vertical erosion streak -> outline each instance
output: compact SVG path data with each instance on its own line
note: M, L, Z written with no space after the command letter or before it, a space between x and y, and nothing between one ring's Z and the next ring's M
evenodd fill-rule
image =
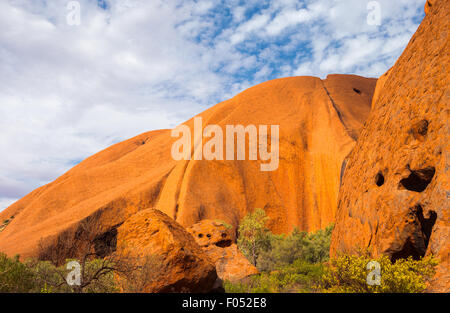
M343 119L342 115L337 106L335 102L331 96L330 92L328 90L325 86L324 82L321 79L322 85L334 109L347 134L355 141L357 140L357 135L350 131L349 130Z

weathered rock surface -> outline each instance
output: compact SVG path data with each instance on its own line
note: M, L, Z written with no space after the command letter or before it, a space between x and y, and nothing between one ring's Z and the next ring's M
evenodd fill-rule
M427 14L431 11L433 6L436 4L437 0L427 0L425 4L424 11L425 9L425 14Z
M296 226L302 230L311 231L326 227L334 221L339 183L339 176L342 160L354 146L356 136L368 115L376 80L350 75L331 75L325 80L312 77L295 77L272 80L253 87L228 100L214 106L199 115L203 118L203 126L216 123L225 131L225 125L280 125L279 168L272 172L262 172L260 168L261 160L233 161L209 161L203 160L175 161L171 156L172 143L179 138L172 138L170 130L151 131L115 145L85 160L53 182L34 191L0 213L0 220L16 216L0 234L0 250L11 255L18 253L25 257L35 255L37 244L40 239L54 238L89 217L95 217L102 226L101 233L124 221L142 208L155 208L164 212L183 226L188 227L204 219L220 219L236 228L241 218L256 208L264 208L271 220L270 228L276 232L289 232ZM192 128L193 119L184 123Z
M200 222L195 224L187 229L193 236L211 260L216 266L217 275L223 280L236 281L258 273L257 268L250 263L238 249L237 245L233 243L235 239L235 235L231 226L227 226L223 222L210 220L203 220Z
M217 278L215 267L207 256L194 239L182 226L160 211L151 209L147 209L137 213L127 220L118 228L117 239L117 253L135 256L141 260L146 260L146 257L157 256L157 271L149 272L150 280L141 291L146 292L208 292L212 290Z
M450 288L449 263L449 236L450 232L449 209L449 131L448 127L450 98L448 66L449 62L449 23L450 1L428 1L426 16L405 50L392 69L378 83L370 116L347 163L340 192L335 228L332 236L331 253L346 252L355 252L359 249L367 249L374 255L387 254L394 260L411 256L415 258L430 254L438 256L441 262L430 290L448 292Z
M210 246L203 249L212 261L216 267L217 274L220 279L235 282L252 275L258 274L259 272L255 266L251 264L239 250L236 244L233 244L230 246L222 248L217 246Z
M208 247L214 245L220 247L227 247L234 243L236 239L236 235L231 226L219 220L213 220L205 219L191 226L186 229L195 239L198 244L202 247Z

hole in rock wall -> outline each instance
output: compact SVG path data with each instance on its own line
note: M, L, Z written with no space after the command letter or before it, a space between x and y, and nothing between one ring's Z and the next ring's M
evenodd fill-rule
M359 89L353 88L353 91L357 93L357 94L361 94L362 93Z
M406 259L411 256L414 260L418 260L425 256L427 250L433 227L436 221L437 217L437 213L433 211L428 211L428 216L426 219L423 213L423 209L421 205L417 205L411 209L411 213L415 218L414 224L416 227L407 239L400 250L392 254L391 261L394 262L399 259Z
M225 240L221 240L214 244L217 246L223 248L228 247L232 245L232 241L229 239Z
M423 192L427 187L430 183L435 174L435 167L427 167L427 168L416 170L412 170L409 176L403 179L399 183L399 189L406 189L412 191L419 192Z
M425 140L425 136L427 135L429 126L429 122L428 121L424 119L414 124L408 131L408 133L412 135L416 140L423 141Z
M428 218L425 218L423 212L423 208L419 205L417 206L416 207L416 215L419 221L424 240L425 247L427 248L431 235L433 227L437 219L437 213L434 211L430 210L428 214Z
M384 176L380 171L375 177L375 181L376 185L380 187L381 186L384 184L385 180Z
M416 126L417 133L423 136L425 136L427 134L428 130L428 126L429 124L427 120L423 120L419 122L418 122Z
M392 254L391 258L391 262L394 263L399 259L407 259L410 255L414 260L418 260L423 256L422 254L416 247L412 242L410 238L408 238L402 248L402 249Z
M117 228L113 228L98 236L94 239L94 248L95 252L98 257L103 258L109 255L113 252L116 251L117 243Z

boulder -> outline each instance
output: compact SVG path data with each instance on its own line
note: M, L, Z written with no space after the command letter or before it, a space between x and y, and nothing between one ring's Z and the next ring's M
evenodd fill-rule
M213 220L205 219L187 228L187 231L192 234L198 244L202 247L206 247L214 245L222 248L230 246L236 239L236 232L233 227L220 220Z
M204 220L195 224L187 229L193 236L198 244L200 245L211 260L215 264L218 277L223 280L227 280L233 282L258 273L257 268L249 262L239 250L237 246L234 242L235 238L235 232L231 226L224 223L225 222L210 220Z
M133 255L143 262L153 256L155 261L160 263L155 265L155 271L149 271L148 281L139 292L211 292L217 279L216 269L206 254L195 241L193 237L180 225L162 212L152 209L147 209L138 212L128 219L118 228L117 239L117 253L123 255Z

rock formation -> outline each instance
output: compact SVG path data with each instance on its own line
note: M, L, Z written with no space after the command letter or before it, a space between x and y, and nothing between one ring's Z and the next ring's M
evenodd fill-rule
M347 162L339 196L339 201L331 247L332 255L342 252L355 252L366 249L374 255L387 254L394 260L411 256L416 259L429 254L437 255L441 261L430 290L450 291L449 260L449 244L450 222L448 193L450 189L448 151L449 132L448 128L450 95L448 69L449 59L449 23L450 1L428 1L426 5L427 15L394 67L378 81L371 113L354 149Z
M240 280L251 275L257 274L258 272L257 268L251 264L239 250L234 242L235 238L232 227L220 221L207 220L203 220L200 222L195 224L187 229L193 236L198 244L200 245L211 260L215 264L218 277L223 280L234 281Z
M132 255L145 262L150 259L149 265L147 263L148 281L139 292L207 292L211 291L217 279L216 271L214 266L206 255L184 228L168 216L158 210L146 209L135 214L119 227L117 233L117 253L125 255Z
M312 77L295 77L272 80L253 87L228 100L214 106L199 115L203 120L203 125L216 124L223 128L227 125L280 125L279 153L280 157L278 169L272 172L261 172L260 167L261 160L209 161L203 160L175 161L171 156L171 145L177 138L172 138L170 130L151 131L117 144L88 158L54 181L32 192L0 213L0 221L15 216L0 234L0 251L13 255L17 253L25 257L36 255L37 244L41 238L45 241L55 240L66 230L76 228L78 223L87 218L96 218L102 227L97 231L101 234L122 223L141 209L154 208L162 211L186 228L204 219L220 219L236 228L241 218L256 208L263 208L271 219L270 228L276 232L290 232L296 225L302 230L311 231L326 227L334 221L339 183L339 174L342 161L353 147L357 136L369 112L376 80L350 75L330 75L324 80ZM184 123L192 128L193 119Z

